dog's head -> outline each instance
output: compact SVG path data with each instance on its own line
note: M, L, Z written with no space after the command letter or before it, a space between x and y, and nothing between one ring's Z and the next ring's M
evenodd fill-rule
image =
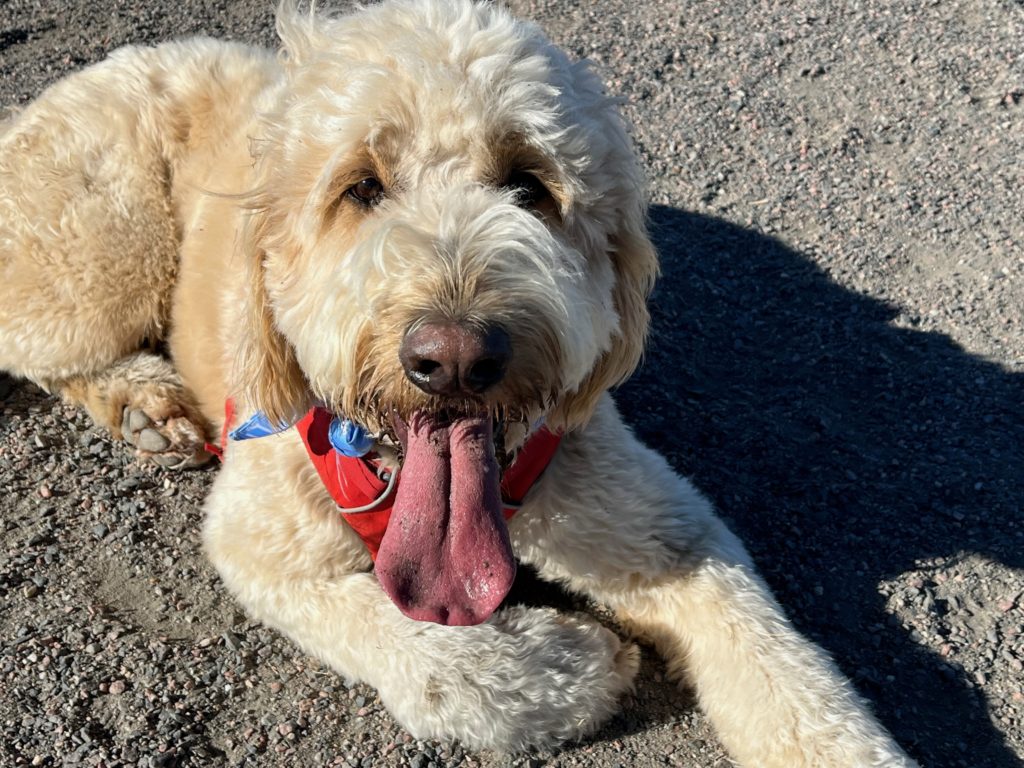
M573 63L536 29L494 6L459 0L391 0L344 17L304 16L285 6L278 17L286 75L267 105L263 134L254 141L260 178L247 244L252 283L250 332L241 359L239 382L246 400L276 421L290 421L316 400L377 433L390 434L406 448L404 475L413 476L421 438L457 462L455 442L480 438L510 453L538 420L565 431L585 424L602 393L628 376L640 360L648 324L646 301L658 267L647 235L640 173L617 108L587 64Z

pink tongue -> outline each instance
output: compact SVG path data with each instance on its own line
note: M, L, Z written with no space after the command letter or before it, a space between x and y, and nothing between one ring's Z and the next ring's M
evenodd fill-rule
M400 610L410 618L450 625L473 625L481 623L493 613L512 585L516 568L503 515L500 494L500 471L494 455L491 422L488 417L466 417L444 424L419 411L409 421L401 478L388 526L374 564L380 583Z

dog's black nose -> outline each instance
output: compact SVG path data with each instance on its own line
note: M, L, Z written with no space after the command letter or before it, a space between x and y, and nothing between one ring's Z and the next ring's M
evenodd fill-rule
M504 378L512 352L510 339L506 331L497 326L478 327L456 322L438 322L419 325L405 335L399 351L400 360L408 379L427 394L449 396L480 394L497 384Z

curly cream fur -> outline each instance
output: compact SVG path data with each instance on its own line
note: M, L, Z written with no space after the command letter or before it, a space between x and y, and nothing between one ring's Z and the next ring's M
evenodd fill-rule
M319 399L374 427L389 413L435 407L403 374L396 352L407 329L437 319L503 326L515 351L506 379L487 393L485 405L501 417L527 424L541 417L568 431L558 455L509 527L516 554L543 574L610 605L628 627L657 644L671 671L691 683L729 750L747 766L911 766L826 656L793 629L755 572L745 551L695 489L625 429L606 391L631 373L642 353L657 258L646 235L641 177L624 126L594 73L496 6L460 0L389 0L351 15L300 13L289 3L278 12L283 54L203 40L127 49L51 88L0 132L0 366L93 405L96 419L117 431L124 400L152 401L218 428L226 396L288 420ZM322 488L294 432L231 445L205 508L204 546L228 586L247 609L347 676L374 684L395 716L416 736L458 737L471 746L518 750L586 736L610 715L637 671L636 649L590 619L534 609L502 610L481 626L458 628L416 623L401 615L368 571L370 558ZM552 195L533 211L501 184L514 171L534 173ZM386 193L378 206L363 207L345 191L368 175L381 180ZM137 351L145 343L168 342L175 369Z

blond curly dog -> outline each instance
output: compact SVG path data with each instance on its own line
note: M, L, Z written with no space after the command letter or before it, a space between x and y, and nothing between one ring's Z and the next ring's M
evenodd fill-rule
M221 469L205 507L204 544L225 583L252 615L283 632L348 678L373 684L396 719L417 737L455 737L471 747L521 750L589 735L612 713L637 672L637 649L591 619L534 608L499 608L519 559L550 579L610 606L626 627L657 645L671 672L693 687L725 746L744 766L913 766L822 651L795 632L753 568L749 556L700 494L625 428L606 390L630 375L641 356L657 259L646 234L641 174L617 108L587 64L572 62L536 29L492 5L460 0L390 0L347 16L300 12L287 2L277 14L282 54L204 39L126 50L51 87L0 132L0 366L85 406L96 421L168 467L204 463L233 403L232 428L262 420L276 435L226 441ZM392 515L375 559L328 492L294 423L315 406L370 445L353 461L387 483ZM499 482L529 434L562 435L552 459L506 525Z

